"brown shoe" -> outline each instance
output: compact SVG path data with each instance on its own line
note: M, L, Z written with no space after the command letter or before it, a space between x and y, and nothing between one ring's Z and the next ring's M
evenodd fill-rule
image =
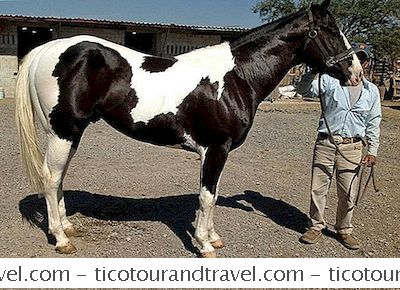
M360 248L360 242L350 234L338 234L338 239L341 244L347 248L352 250L356 250Z
M300 237L300 241L307 244L313 244L317 243L320 238L321 238L322 234L322 232L318 230L310 229L309 229Z

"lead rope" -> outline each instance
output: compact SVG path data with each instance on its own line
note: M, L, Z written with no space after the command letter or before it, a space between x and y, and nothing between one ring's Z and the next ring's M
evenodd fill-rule
M318 79L318 91L320 102L321 110L321 114L325 123L326 129L327 127L330 142L334 145L337 151L344 159L352 164L357 165L357 169L359 176L359 182L356 200L354 205L356 206L360 203L364 196L369 183L372 179L374 189L376 193L380 191L379 190L376 185L375 176L374 166L371 166L370 172L367 181L362 191L362 185L363 173L365 169L366 165L364 163L360 163L354 162L346 157L343 153L339 148L338 144L334 141L333 135L328 124L325 114L325 107L324 100L321 94L321 74L319 74ZM348 195L350 197L350 191Z

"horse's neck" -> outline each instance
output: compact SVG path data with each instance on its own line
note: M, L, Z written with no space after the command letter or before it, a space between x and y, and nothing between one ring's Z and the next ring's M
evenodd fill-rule
M292 23L288 23L273 34L248 42L233 49L233 54L237 63L236 71L242 78L246 80L256 93L256 99L257 105L268 96L284 77L291 68L299 63L297 53L303 48L304 38L306 27L304 24L294 35L289 25L292 26Z

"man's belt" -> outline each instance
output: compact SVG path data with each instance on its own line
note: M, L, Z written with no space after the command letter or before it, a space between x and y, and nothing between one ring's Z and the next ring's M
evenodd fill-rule
M332 139L336 144L349 144L363 141L361 137L343 137L339 135L334 135L333 134ZM318 139L330 139L330 138L329 134L323 133L319 133L318 135Z

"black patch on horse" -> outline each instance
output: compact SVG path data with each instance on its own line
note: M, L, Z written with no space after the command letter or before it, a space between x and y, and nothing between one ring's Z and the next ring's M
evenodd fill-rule
M131 118L129 113L136 105L138 101L135 91L130 86L132 75L132 71L129 64L117 51L92 42L84 41L68 48L60 57L53 73L53 77L58 77L58 82L60 94L58 98L58 103L50 114L50 123L52 128L59 137L67 140L77 142L87 125L91 122L95 122L106 112L113 112L113 115L118 115L118 122L128 122Z
M203 78L196 88L190 93L178 107L177 118L184 128L186 133L190 134L197 143L203 146L208 147L217 144L223 144L230 138L234 148L243 143L244 140L253 121L252 114L255 109L251 100L250 96L253 92L247 83L237 76L235 72L231 71L226 74L224 78L225 88L220 99L218 99L218 82L211 83L209 78Z
M177 61L177 59L173 58L165 58L149 56L145 56L145 60L142 64L141 68L152 73L157 72L162 72L174 65Z
M126 127L127 131L120 130L129 136L135 139L153 144L162 146L171 145L181 144L185 142L184 135L184 130L173 113L169 113L165 114L164 113L156 116L151 119L147 124L143 122L138 122L127 128Z

